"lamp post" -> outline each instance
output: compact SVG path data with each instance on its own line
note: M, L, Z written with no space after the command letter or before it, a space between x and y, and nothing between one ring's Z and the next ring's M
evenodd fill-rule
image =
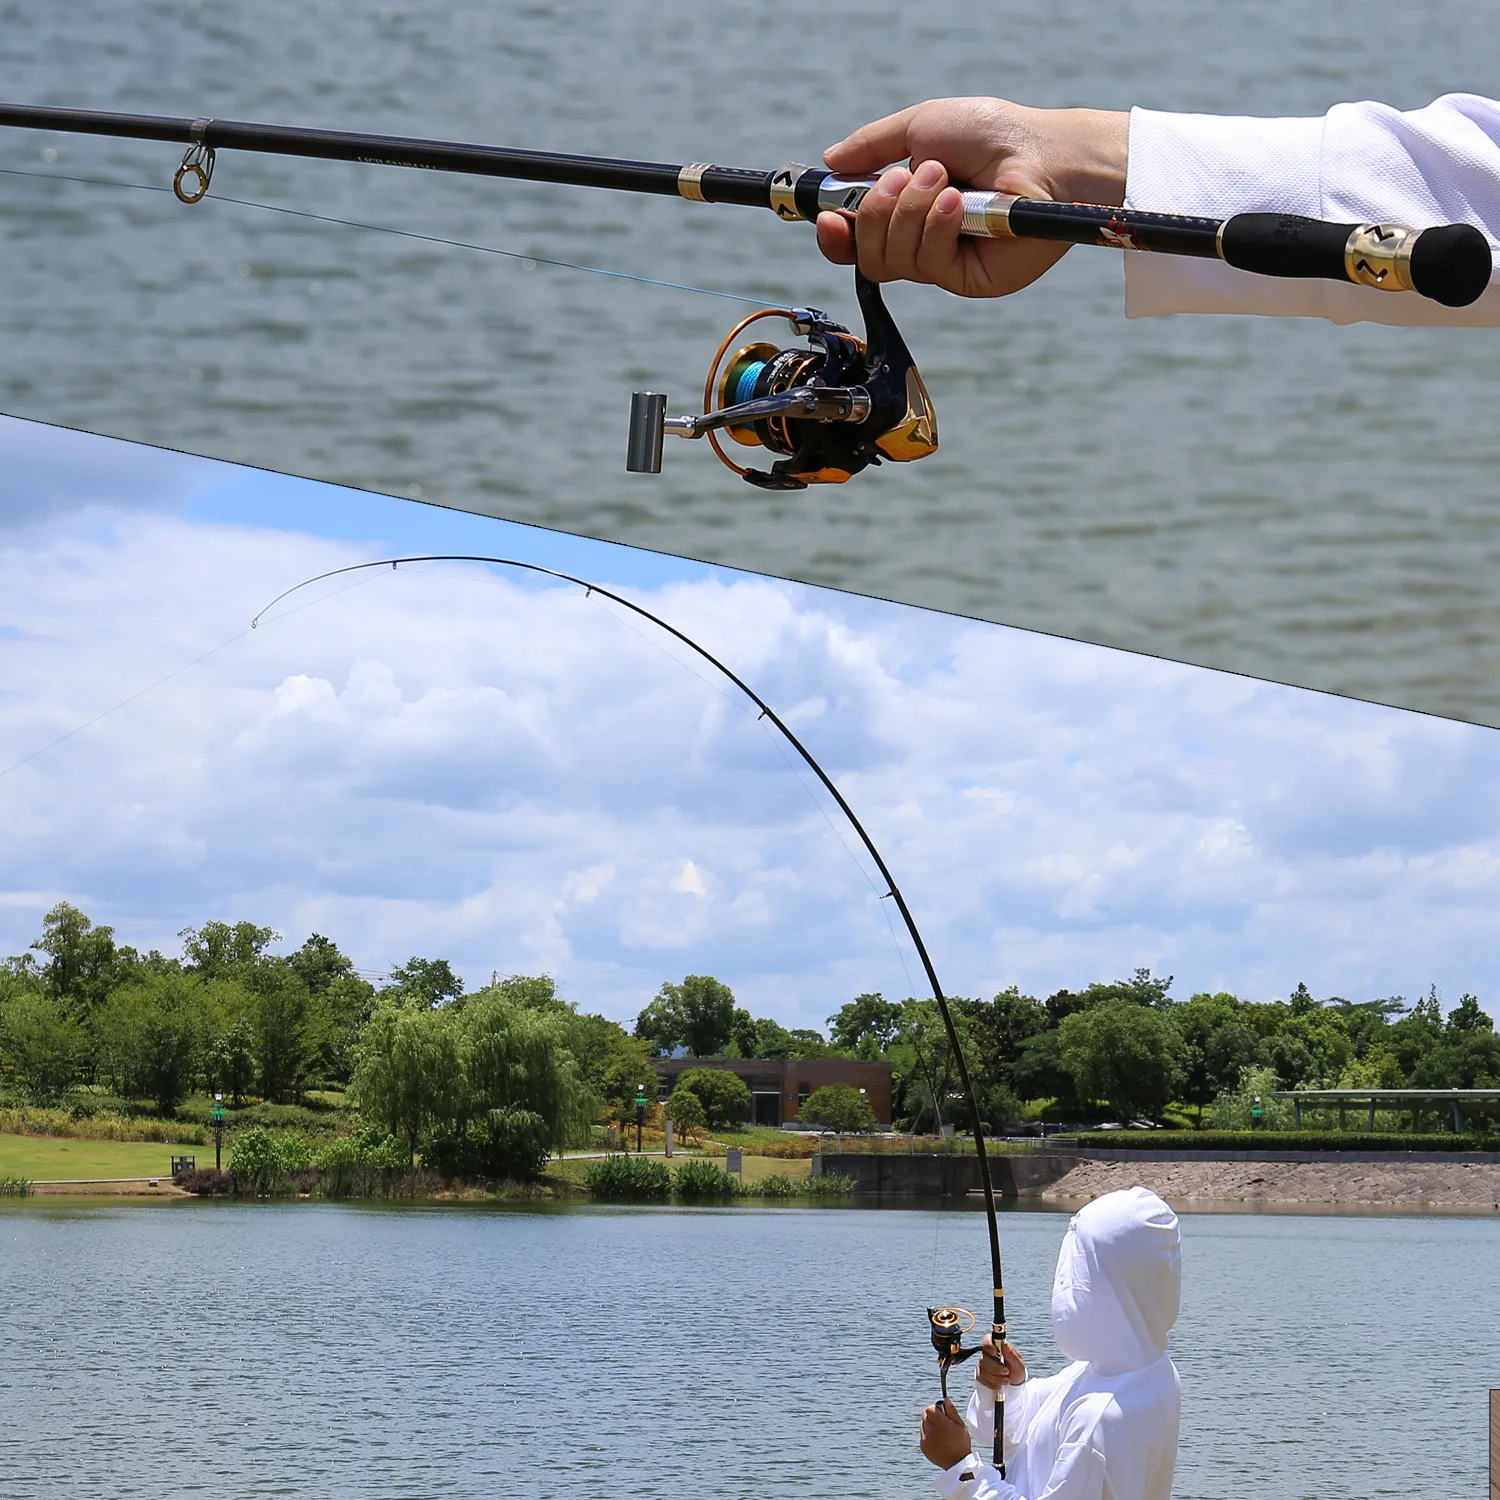
M221 1171L223 1133L225 1120L225 1113L222 1093L216 1093L214 1097L215 1102L211 1115L211 1119L215 1133L215 1171Z
M634 1102L636 1113L637 1135L637 1153L642 1154L642 1136L647 1100L645 1082L638 1085Z
M1261 1124L1263 1115L1262 1098L1259 1094L1253 1097L1251 1112L1252 1122L1252 1128L1258 1128Z

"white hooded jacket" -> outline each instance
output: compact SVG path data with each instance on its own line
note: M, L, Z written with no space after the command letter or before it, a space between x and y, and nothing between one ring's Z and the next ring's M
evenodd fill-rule
M1058 1347L1074 1361L1058 1374L1006 1388L1005 1406L1006 1480L990 1465L972 1456L936 1478L938 1493L966 1500L1169 1500L1178 1446L1180 1395L1178 1375L1165 1349L1180 1306L1180 1241L1177 1217L1155 1193L1134 1188L1101 1196L1074 1216L1061 1248L1054 1283L1051 1318ZM978 1383L965 1418L979 1452L993 1448L994 1395Z

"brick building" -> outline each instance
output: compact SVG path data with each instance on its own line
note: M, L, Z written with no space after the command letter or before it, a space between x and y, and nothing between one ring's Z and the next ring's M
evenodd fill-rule
M800 1105L817 1089L834 1084L862 1088L877 1122L888 1128L892 1117L892 1071L890 1063L826 1057L810 1058L742 1059L682 1057L657 1059L653 1062L665 1092L670 1093L679 1075L692 1068L715 1068L731 1071L741 1078L752 1092L750 1124L778 1126L796 1121Z

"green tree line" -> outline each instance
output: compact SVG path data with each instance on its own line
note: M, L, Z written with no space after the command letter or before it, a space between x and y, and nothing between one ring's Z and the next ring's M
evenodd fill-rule
M1158 1118L1174 1104L1186 1106L1200 1124L1208 1107L1217 1105L1223 1126L1250 1106L1235 1095L1248 1085L1261 1092L1308 1087L1500 1087L1500 1038L1476 997L1466 993L1446 1013L1435 989L1412 1005L1401 995L1358 1002L1335 996L1319 1001L1300 983L1286 1001L1252 1002L1225 992L1198 992L1179 1002L1170 995L1173 980L1138 968L1129 979L1059 990L1042 999L1011 988L987 1000L957 998L950 1004L986 1119L996 1129L1046 1104L1055 1118ZM936 1004L930 1000L888 1001L879 994L862 994L827 1018L828 1033L789 1029L739 1008L729 987L711 976L692 976L666 985L637 1018L635 1033L655 1054L777 1058L833 1055L891 1062L896 1123L912 1130L964 1121L951 1047Z
M360 975L332 940L315 933L292 953L272 953L281 935L252 923L209 922L183 931L181 957L137 952L67 902L50 910L30 951L0 964L0 1087L38 1105L63 1102L74 1089L105 1090L124 1101L148 1101L167 1117L192 1095L222 1093L232 1107L253 1099L278 1104L300 1104L313 1090L342 1090L366 1121L453 1176L532 1177L553 1147L582 1138L597 1112L623 1103L651 1073L648 1049L621 1026L561 999L548 976L506 978L470 994L447 960L412 957L376 985Z

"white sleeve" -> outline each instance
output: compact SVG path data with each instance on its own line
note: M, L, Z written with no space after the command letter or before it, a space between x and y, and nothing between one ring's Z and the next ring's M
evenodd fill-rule
M1096 1433L1092 1430L1062 1444L1052 1471L1044 1487L1031 1500L1104 1500L1106 1493L1106 1472L1104 1454ZM947 1500L1026 1500L1015 1486L1002 1478L992 1465L972 1454L934 1478L935 1489Z
M1500 103L1474 95L1453 93L1411 113L1373 102L1337 104L1325 117L1269 119L1131 111L1126 208L1224 217L1241 212L1285 212L1342 223L1388 221L1419 227L1465 221L1484 231L1493 251L1500 242ZM1319 317L1339 323L1366 321L1405 326L1500 326L1500 286L1495 283L1468 308L1448 308L1410 292L1393 293L1330 281L1281 279L1255 275L1212 260L1126 251L1126 314L1133 318L1185 311Z

